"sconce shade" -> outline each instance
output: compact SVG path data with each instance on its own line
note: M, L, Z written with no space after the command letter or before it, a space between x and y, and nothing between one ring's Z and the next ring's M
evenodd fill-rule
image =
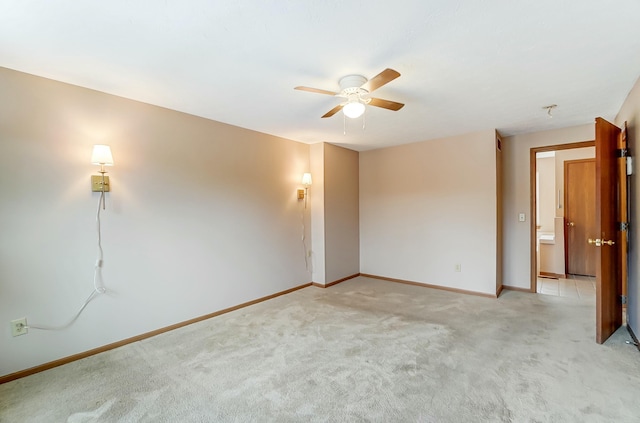
M365 105L359 101L355 100L356 101L350 101L343 107L343 111L344 115L350 118L355 118L359 117L364 113L365 109Z
M312 185L312 178L310 173L304 173L302 179L302 184L306 186L308 186Z
M92 154L91 163L95 165L100 165L113 166L114 163L110 148L108 145L94 145Z

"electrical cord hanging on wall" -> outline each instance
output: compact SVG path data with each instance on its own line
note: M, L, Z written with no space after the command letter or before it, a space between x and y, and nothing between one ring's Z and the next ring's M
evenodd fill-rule
M310 273L312 272L309 265L308 254L308 252L306 242L306 229L304 215L304 210L306 209L301 207L301 223L302 231L301 238L303 249L306 270Z
M52 326L36 324L29 324L24 327L28 329L51 330L63 330L71 326L76 321L87 306L96 296L106 293L106 289L104 286L102 277L103 253L101 234L101 206L104 207L105 201L105 192L102 190L98 204L96 216L97 246L97 257L94 268L93 289L91 293L84 302L76 313L66 324L58 326Z

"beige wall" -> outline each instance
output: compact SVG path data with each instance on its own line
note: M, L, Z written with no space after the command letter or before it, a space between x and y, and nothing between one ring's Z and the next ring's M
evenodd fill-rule
M553 244L544 242L538 243L538 268L539 272L555 273L557 274L564 273L564 258L562 253L562 263L558 262L557 257L555 253L560 245L556 228L555 212L557 199L556 186L556 174L555 157L536 158L536 168L538 175L537 187L538 191L538 200L537 204L538 208L537 226L540 226L539 233L544 234L554 233L556 238Z
M504 173L503 198L504 202L504 285L526 289L530 289L530 274L531 270L530 253L531 208L530 199L530 148L584 141L590 141L594 139L594 124L588 124L579 126L520 135L505 138L503 143ZM526 213L526 222L518 222L518 213Z
M632 89L616 117L615 122L618 126L623 127L626 120L628 127L628 138L629 148L633 157L635 167L630 178L630 197L631 213L629 217L631 227L629 244L630 248L629 255L629 263L627 321L636 336L640 336L640 288L638 280L640 276L640 251L638 247L640 242L640 211L637 200L640 195L640 185L638 176L640 160L637 153L640 146L640 80L638 80Z
M358 170L359 160L358 152L326 143L318 143L310 146L311 152L311 166L313 174L312 217L312 232L313 282L324 285L359 273L359 174Z
M538 174L538 219L537 223L540 227L540 232L554 232L555 205L556 203L556 184L555 157L546 157L544 158L538 158L536 167Z
M247 130L73 86L0 68L0 291L0 376L199 316L310 282L301 244L301 213L305 213L302 202L296 199L302 173L310 169L308 145ZM56 332L30 331L27 336L11 337L8 321L25 316L30 323L59 325L70 319L91 291L96 248L95 215L99 195L90 192L89 179L98 169L89 163L93 143L111 144L116 166L108 169L112 185L102 217L105 284L109 292L90 303L79 320L67 330Z
M312 274L312 281L317 283L324 284L326 280L325 263L325 217L324 196L325 190L324 186L325 168L325 150L324 143L317 143L310 146L310 163L313 183L309 190L309 195L311 211L311 229L312 237L311 252Z
M476 133L360 153L360 242L361 272L370 274L490 294L496 293L496 173L495 130L488 130ZM461 264L461 272L455 272L455 264Z
M325 258L326 262L325 275L326 284L359 273L360 269L359 244L359 156L358 152L329 144L325 144L325 150L324 206L325 212Z

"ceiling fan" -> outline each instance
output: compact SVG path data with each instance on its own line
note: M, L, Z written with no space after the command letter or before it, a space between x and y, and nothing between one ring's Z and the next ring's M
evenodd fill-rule
M364 114L366 104L395 111L400 110L405 104L387 100L371 97L370 93L399 77L400 73L392 69L388 68L369 80L365 77L360 75L347 75L339 80L341 91L337 92L302 86L295 87L294 89L298 90L330 95L347 99L344 102L338 105L322 116L322 118L327 118L332 116L342 109L344 115L350 118L356 118Z

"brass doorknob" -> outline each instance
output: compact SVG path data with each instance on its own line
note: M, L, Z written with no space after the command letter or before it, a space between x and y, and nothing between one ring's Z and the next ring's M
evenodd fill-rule
M568 222L567 225L568 226L572 227L575 226L574 222Z

